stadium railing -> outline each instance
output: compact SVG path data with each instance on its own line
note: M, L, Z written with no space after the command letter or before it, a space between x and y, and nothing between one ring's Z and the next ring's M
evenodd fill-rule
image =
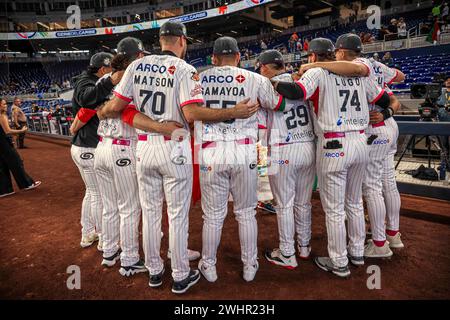
M70 136L69 129L72 123L74 118L72 116L56 117L50 116L52 115L45 116L36 113L27 115L27 125L30 132L50 134L53 135Z

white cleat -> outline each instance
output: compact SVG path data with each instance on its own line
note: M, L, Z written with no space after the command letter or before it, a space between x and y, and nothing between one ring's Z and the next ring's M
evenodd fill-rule
M396 232L398 233L394 236L392 236L386 235L387 241L389 242L389 246L390 248L399 249L404 248L404 244L403 243L401 240L401 234L400 232Z
M256 260L256 264L251 266L250 265L244 266L243 273L243 277L245 281L249 282L253 281L259 268L259 264Z
M267 250L264 255L267 260L273 264L284 267L285 268L291 270L295 269L298 265L295 255L295 254L290 255L292 256L284 256L279 248L278 248L271 250Z
M83 235L81 240L80 245L82 248L86 248L90 246L96 241L99 239L98 234L94 233L92 233L88 235Z
M188 249L188 260L190 261L194 261L200 258L201 255L200 252L194 250ZM168 256L167 254L168 259L171 259L172 257L172 255L170 250L168 250Z
M298 246L298 248L299 258L305 260L309 259L311 251L311 246L309 245L307 246Z
M371 258L388 258L392 256L393 254L389 247L389 243L386 241L382 247L379 247L374 244L373 240L370 239L364 249L364 257Z
M210 282L214 282L217 281L218 278L216 268L215 266L211 266L207 267L204 263L203 260L200 260L198 266L199 270L205 279Z

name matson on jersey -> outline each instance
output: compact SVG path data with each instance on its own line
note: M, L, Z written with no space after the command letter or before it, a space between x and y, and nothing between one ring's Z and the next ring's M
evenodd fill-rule
M159 121L175 121L184 124L186 129L188 127L181 109L185 105L204 102L201 90L201 86L196 69L183 60L171 55L149 55L135 61L128 67L121 81L115 90L114 94L125 101L132 101L138 110L154 120ZM140 130L136 130L140 133L147 133ZM155 133L148 133L152 135L158 135Z
M274 90L270 80L260 75L241 68L230 66L224 66L220 67L213 67L201 73L200 77L202 88L202 92L205 99L206 107L218 109L223 108L231 108L244 99L250 98L250 102L254 102L259 101L262 107L266 109L284 110L285 106L285 101ZM204 123L202 129L202 139L205 141L229 141L252 137L256 142L258 129L258 123L256 115L246 119L233 119L218 123Z
M368 77L346 77L340 76L320 68L314 68L307 71L297 83L302 88L306 99L311 99L314 105L314 114L315 126L317 133L328 132L343 132L363 130L367 128L369 121L369 108L368 104L376 101L385 92L378 86L374 80Z
M160 87L165 87L174 88L174 78L169 78L146 75L147 74L134 74L134 84L141 85L146 85ZM172 66L168 68L165 65L161 66L141 63L136 67L136 71L149 72L154 73L158 73L163 75L166 74L173 75L176 67ZM173 71L168 71L172 69Z
M288 106L289 111L281 112L269 112L267 116L270 133L269 138L269 144L274 145L282 143L287 143L306 142L313 141L315 137L313 129L313 121L310 114L310 109L308 102L295 100L286 99L286 106ZM287 73L275 76L272 80L281 81L293 82L291 75Z

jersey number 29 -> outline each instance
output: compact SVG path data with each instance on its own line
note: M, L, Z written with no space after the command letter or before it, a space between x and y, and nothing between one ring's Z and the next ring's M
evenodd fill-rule
M284 112L285 115L289 115L286 117L286 125L289 131L299 126L304 126L308 125L309 121L307 110L306 106L302 105L299 106L290 110L286 112ZM296 118L297 116L298 120Z

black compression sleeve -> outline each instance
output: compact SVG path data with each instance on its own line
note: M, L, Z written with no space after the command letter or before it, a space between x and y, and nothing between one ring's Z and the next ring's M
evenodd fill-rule
M304 94L302 88L301 90L300 86L295 83L291 82L278 82L277 86L276 91L285 98L293 100L298 100L304 98Z
M390 105L390 98L389 96L385 91L382 96L375 102L375 104L383 109L387 109Z

